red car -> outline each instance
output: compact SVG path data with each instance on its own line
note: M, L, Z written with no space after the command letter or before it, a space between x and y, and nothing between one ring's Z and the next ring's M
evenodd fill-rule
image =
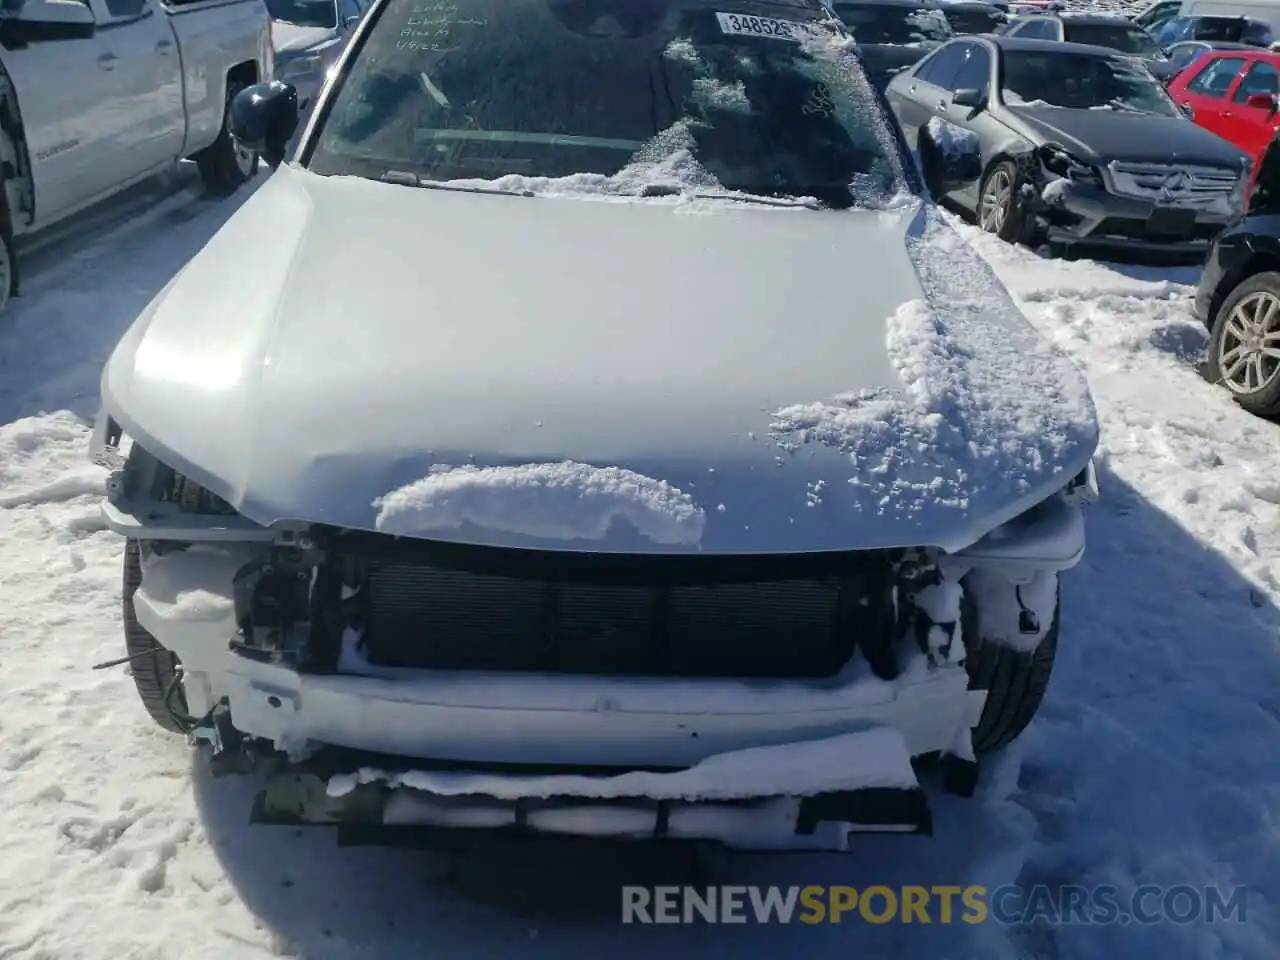
M1266 150L1280 129L1280 53L1252 50L1214 50L1199 57L1167 85L1170 95L1182 107L1190 111L1195 123L1217 134L1253 156L1255 175Z

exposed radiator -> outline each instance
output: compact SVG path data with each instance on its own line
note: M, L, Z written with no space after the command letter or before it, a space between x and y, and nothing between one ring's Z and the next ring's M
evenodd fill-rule
M366 625L367 657L379 665L436 669L514 670L590 674L714 677L827 677L839 671L860 639L885 637L894 629L889 580L874 571L816 578L688 585L624 585L525 579L394 561L370 560L363 565L367 590Z

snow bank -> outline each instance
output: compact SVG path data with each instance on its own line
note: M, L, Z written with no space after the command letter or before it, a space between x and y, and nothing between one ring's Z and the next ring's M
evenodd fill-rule
M380 783L419 790L442 796L483 796L503 800L565 796L617 799L644 797L657 800L735 800L769 796L807 796L822 792L868 788L912 788L918 785L901 732L889 727L878 727L823 739L744 749L712 756L685 770L668 773L638 771L605 777L574 775L497 775L459 771L409 771L396 773L365 767L356 773L332 776L327 791L331 797L343 797L361 784Z
M426 477L375 500L377 530L387 533L411 536L452 529L472 524L489 530L541 539L564 540L604 540L616 520L626 521L644 537L661 544L698 544L705 526L705 511L688 495L669 484L619 467L598 467L570 461L497 467L438 466Z
M901 390L865 391L776 410L770 431L778 445L793 453L808 442L829 445L845 453L852 468L847 484L856 509L910 515L941 507L966 512L972 490L1013 502L1027 494L1046 477L1080 469L1098 443L1098 426L1093 401L1083 376L1067 357L1034 332L987 264L933 211L925 208L922 227L909 242L909 250L927 299L905 302L886 322L885 336L889 358L901 383Z

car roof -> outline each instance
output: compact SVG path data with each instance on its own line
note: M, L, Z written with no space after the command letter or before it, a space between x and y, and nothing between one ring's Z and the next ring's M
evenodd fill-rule
M1110 15L1093 13L1085 14L1078 14L1067 13L1058 15L1065 23L1093 25L1113 25L1122 24L1140 29L1128 19L1118 15Z
M837 9L845 7L895 6L916 9L940 9L951 4L932 0L832 0L832 5Z
M973 37L961 38L948 42L984 40L1004 50L1035 52L1085 54L1112 58L1124 55L1113 49L1094 45L1038 39L1015 37L1003 35L987 35L980 38Z

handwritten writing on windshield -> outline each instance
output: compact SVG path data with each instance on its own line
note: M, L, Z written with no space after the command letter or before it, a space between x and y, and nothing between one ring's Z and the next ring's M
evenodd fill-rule
M412 7L397 40L396 49L429 52L447 52L455 48L450 45L450 38L459 27L475 26L484 27L489 21L482 19L457 17L459 9L456 3L442 2L419 3Z

